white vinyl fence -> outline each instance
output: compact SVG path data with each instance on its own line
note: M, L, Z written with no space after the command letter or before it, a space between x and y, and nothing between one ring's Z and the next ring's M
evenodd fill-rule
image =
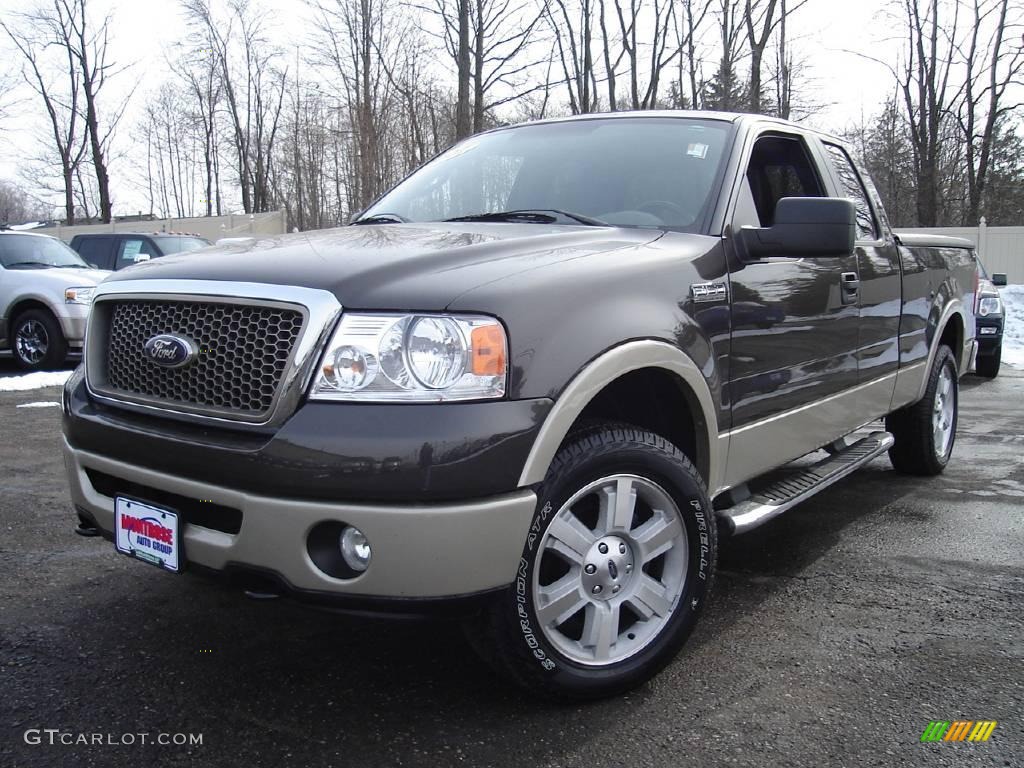
M1006 273L1010 284L1024 284L1024 227L988 227L983 218L979 227L955 228L899 228L901 232L938 234L964 238L973 242L978 249L979 256L989 274L996 272Z
M77 234L93 234L107 232L129 232L144 233L179 232L199 235L213 242L225 237L236 237L278 235L286 232L286 212L282 210L252 214L229 214L221 216L159 219L152 221L130 221L101 224L47 227L36 231L54 236L68 242Z

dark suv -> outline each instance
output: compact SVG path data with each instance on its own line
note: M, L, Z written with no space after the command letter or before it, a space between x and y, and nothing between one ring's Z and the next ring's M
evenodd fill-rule
M1007 285L1006 273L995 273L989 278L983 267L979 261L979 282L977 294L976 327L978 346L975 371L978 375L988 378L995 378L998 374L1001 362L1001 351L1005 317L1005 310L998 289Z
M209 246L209 241L197 235L158 233L151 234L129 233L99 233L75 235L69 244L89 264L100 269L119 270L137 263L168 255L181 253Z

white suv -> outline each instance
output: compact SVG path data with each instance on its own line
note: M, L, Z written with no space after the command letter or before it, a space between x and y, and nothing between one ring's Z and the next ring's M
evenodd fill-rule
M64 243L50 236L22 232L0 231L0 349L10 348L19 367L30 371L48 369L62 364L70 352L80 352L94 288L111 272L92 268Z

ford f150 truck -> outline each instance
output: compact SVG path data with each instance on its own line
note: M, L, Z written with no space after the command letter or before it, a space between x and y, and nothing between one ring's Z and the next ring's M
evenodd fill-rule
M68 382L63 397L64 452L80 531L112 538L117 551L167 569L220 575L247 587L351 611L462 611L472 642L513 679L546 696L582 699L615 694L650 678L677 654L710 597L718 536L748 532L887 451L896 470L921 475L939 474L950 459L956 432L959 375L970 368L975 347L976 258L967 241L893 234L872 183L840 140L769 118L704 113L599 114L498 129L459 143L409 176L344 228L220 246L198 259L168 256L109 277L96 291L83 364ZM787 465L823 448L822 461Z

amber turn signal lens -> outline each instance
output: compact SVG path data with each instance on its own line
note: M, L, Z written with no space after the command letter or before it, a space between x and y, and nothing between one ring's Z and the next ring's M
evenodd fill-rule
M471 335L472 357L472 364L471 369L473 374L483 376L491 376L504 375L506 370L506 341L504 332L501 326L497 324L481 326L474 328Z

